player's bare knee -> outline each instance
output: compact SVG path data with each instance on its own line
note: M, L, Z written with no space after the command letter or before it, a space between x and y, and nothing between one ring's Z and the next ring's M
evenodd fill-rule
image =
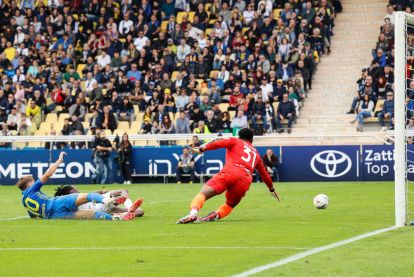
M211 187L210 186L204 185L201 190L201 194L202 193L205 195L206 199L206 200L216 195L217 194L215 190Z
M95 212L91 210L80 210L75 213L74 219L81 220L86 220L91 219L95 216L94 215Z

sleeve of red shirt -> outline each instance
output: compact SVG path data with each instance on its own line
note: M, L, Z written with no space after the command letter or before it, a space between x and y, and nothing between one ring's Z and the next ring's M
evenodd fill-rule
M230 149L235 143L236 139L234 138L224 138L213 142L209 143L203 147L202 151L208 151L217 149L222 148Z
M260 158L256 166L256 169L260 175L263 181L269 189L270 191L273 187L273 183L272 180L267 171L264 165L262 160Z

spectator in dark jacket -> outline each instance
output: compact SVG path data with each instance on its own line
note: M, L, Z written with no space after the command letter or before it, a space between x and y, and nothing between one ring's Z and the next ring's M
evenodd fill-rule
M109 106L104 106L103 110L100 114L97 121L97 125L102 129L108 129L112 131L113 132L117 127L117 123L114 115L112 111L110 111Z
M273 182L279 182L279 170L278 172L279 161L278 157L274 154L272 148L271 150L270 148L266 150L266 154L264 156L263 154L262 160L267 171L272 178ZM259 177L259 174L257 174L255 175Z
M289 94L285 94L284 93L282 102L280 102L277 110L276 123L278 130L279 133L283 133L284 131L282 124L282 120L287 119L288 121L288 133L291 133L291 129L292 123L294 119L295 113L295 106L293 102L289 100L288 95Z
M385 126L385 119L389 119L389 125L390 129L393 129L394 113L394 103L393 92L388 92L386 95L386 100L384 103L382 111L378 114L378 118L381 125L381 130L384 131L388 129Z

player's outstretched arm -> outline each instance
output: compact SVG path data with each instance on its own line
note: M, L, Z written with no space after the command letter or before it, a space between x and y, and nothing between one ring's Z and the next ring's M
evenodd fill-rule
M262 161L263 160L259 160L256 166L256 168L262 179L267 186L272 196L278 200L279 201L280 201L280 197L278 193L275 191L272 180L267 171Z
M42 184L46 183L55 172L60 164L62 163L66 154L66 153L62 151L59 156L58 160L48 168L48 169L44 174L44 175L40 177L40 180Z

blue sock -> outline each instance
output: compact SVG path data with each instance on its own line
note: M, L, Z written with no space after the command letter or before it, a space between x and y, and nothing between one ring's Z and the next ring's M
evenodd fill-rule
M94 219L101 220L112 220L112 215L108 214L109 213L99 212L95 212L94 217Z
M87 197L88 202L103 203L103 196L101 194L95 193L89 193L88 192Z

